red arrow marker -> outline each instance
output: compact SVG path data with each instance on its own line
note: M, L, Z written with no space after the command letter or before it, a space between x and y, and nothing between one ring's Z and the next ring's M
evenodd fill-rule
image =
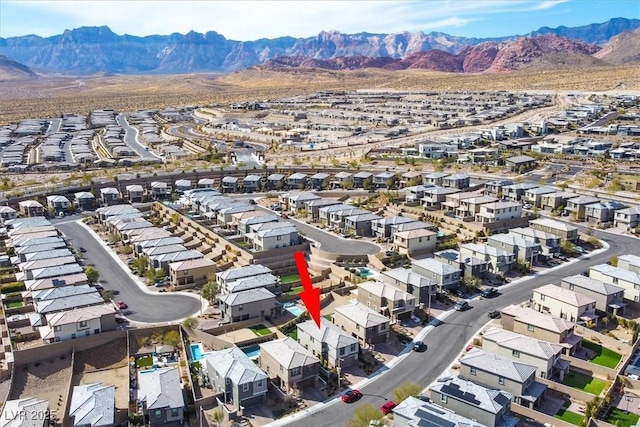
M303 292L299 294L310 315L320 329L320 289L313 287L306 263L304 252L295 252L294 257L303 288Z

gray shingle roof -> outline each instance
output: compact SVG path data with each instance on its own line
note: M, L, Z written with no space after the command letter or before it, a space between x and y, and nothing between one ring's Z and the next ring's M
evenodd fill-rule
M312 337L316 340L326 344L331 348L339 349L350 345L359 343L357 339L344 331L322 316L321 321L319 329L313 320L306 321L297 325L298 330L302 331Z
M226 281L231 281L246 277L250 277L255 276L261 274L271 273L273 271L265 266L261 264L253 264L247 266L231 269L222 272L216 273L219 279Z
M230 306L234 306L251 303L252 302L265 300L272 299L275 301L275 295L271 292L264 288L258 288L250 290L238 292L219 296L218 299L222 302L226 303Z
M586 289L599 294L606 295L610 295L625 291L623 288L581 275L574 275L562 279L562 282L572 284L576 287Z
M139 386L138 395L139 401L146 401L147 409L151 410L155 409L170 408L183 408L185 405L180 380L179 370L176 366L175 368L159 368L154 371L146 372L139 372L138 377Z
M106 386L101 383L95 383L83 385L75 386L73 390L69 416L73 418L74 425L89 425L93 427L110 426L115 422L115 385L109 385Z
M513 395L504 391L489 389L469 381L458 378L454 378L444 383L435 383L430 386L430 391L447 395L468 405L479 408L490 413L497 414L501 412L505 406L509 405Z
M477 347L468 352L459 360L461 364L487 372L504 377L513 381L520 383L526 382L531 376L535 376L536 367L515 361L509 358L485 352Z
M260 380L266 380L267 376L244 352L237 347L212 352L205 354L205 361L207 369L211 369L219 373L221 377L230 379L232 383L237 385L251 383Z
M260 344L261 352L267 353L280 363L280 365L287 369L300 368L321 362L300 344L289 336L281 339L276 340Z

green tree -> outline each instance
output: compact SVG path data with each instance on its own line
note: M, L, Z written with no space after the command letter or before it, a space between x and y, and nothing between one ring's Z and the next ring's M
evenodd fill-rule
M139 274L143 273L147 268L149 263L148 257L146 256L142 256L137 258L136 258L131 265L132 269L137 270Z
M612 266L616 266L617 268L618 262L618 257L616 256L612 256L614 257L611 257L610 261L609 261Z
M188 317L183 321L182 326L186 328L188 330L193 330L197 328L199 323L197 319L193 317Z
M594 236L590 236L587 241L592 247L597 249L602 248L602 244L600 240L596 237Z
M90 266L89 266L85 268L85 273L87 277L89 284L93 284L97 282L99 279L100 275L98 271L94 268Z
M168 331L164 334L163 339L164 344L170 345L176 348L180 346L181 342L180 335L178 331L176 330L172 330Z
M219 427L220 423L224 420L224 415L223 411L219 408L218 408L214 410L211 416L212 421L215 422Z
M210 303L211 303L215 300L218 290L217 284L214 279L209 281L203 285L200 292L202 297Z
M372 404L367 403L360 405L354 410L353 415L351 419L348 424L349 427L368 427L371 421L377 421L382 419L383 415L379 409Z
M419 384L413 383L405 383L395 389L392 394L394 398L398 403L406 399L407 397L419 395L424 387Z
M115 294L113 290L104 290L102 293L102 297L104 301L108 303L109 302L113 301Z
M179 213L172 213L170 219L171 217L171 222L177 225L180 222L181 216Z

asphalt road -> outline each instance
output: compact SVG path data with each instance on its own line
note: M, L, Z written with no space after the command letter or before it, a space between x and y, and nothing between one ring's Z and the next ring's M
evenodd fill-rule
M638 252L640 248L640 240L631 237L604 233L600 233L599 237L610 245L610 250L572 264L566 264L546 274L531 278L503 290L501 295L491 299L470 301L471 309L464 312L452 312L445 320L443 324L430 330L424 340L428 347L427 351L422 353L411 352L391 369L392 375L385 371L359 390L365 395L357 404L346 404L335 398L320 410L301 418L296 417L290 421L282 420L271 425L301 425L317 427L346 425L356 407L363 403L370 403L378 407L391 398L393 390L404 383L419 383L426 387L438 378L461 353L465 345L488 320L486 313L493 309L501 309L511 304L517 304L531 298L533 289L549 283L558 284L564 277L579 274L590 266L607 262L613 256Z
M132 321L138 322L155 323L167 322L182 319L199 313L200 307L200 301L196 298L175 294L148 294L142 291L130 275L111 255L103 244L97 240L81 225L73 221L60 221L55 223L56 227L64 234L75 247L84 247L87 251L83 254L87 265L93 265L100 274L100 281L104 288L120 292L115 296L115 300L122 300L128 305L128 309L123 310L122 314Z
M146 149L138 140L138 131L134 128L129 125L124 114L122 113L115 117L117 122L125 131L124 142L134 150L141 158L146 159L160 159L154 153Z

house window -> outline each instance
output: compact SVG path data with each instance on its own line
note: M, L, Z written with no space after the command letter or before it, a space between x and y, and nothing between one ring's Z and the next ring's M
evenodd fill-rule
M89 336L90 335L90 331L88 330L86 331L85 332L85 336Z
M76 338L76 334L74 333L72 333L71 336L72 339L75 339Z
M448 396L444 394L441 394L441 401L445 403L447 403L448 400Z
M238 307L238 311L243 311L243 305L239 305Z
M345 354L345 349L343 346L341 349L340 347L339 353L341 356Z
M257 381L256 386L258 388L262 388L263 386L262 380L258 380L260 381Z
M618 284L618 278L613 278L613 284Z
M296 376L300 374L300 372L301 372L299 367L298 367L291 369L291 376Z
M545 300L545 295L540 295L540 300L543 301Z
M275 236L277 237L277 241L281 241L282 240L282 236Z
M512 350L512 356L515 357L519 358L520 354L521 353L517 350Z
M156 419L158 419L162 418L162 410L155 410L154 413Z
M171 411L171 415L172 417L176 417L178 416L178 412L179 412L177 408L172 408Z
M500 385L504 385L505 381L505 378L501 376L499 376L498 381Z
M86 328L87 326L87 321L80 321L79 323L79 327L82 328Z
M569 287L570 290L574 290L575 286L574 284L570 284Z
M54 326L54 331L57 332L61 331L61 326Z
M475 367L471 367L470 370L470 374L475 376L476 374L476 369Z
M351 352L355 352L356 350L356 344L351 344L350 349Z
M360 330L360 325L358 324L356 324L355 327L356 330Z
M242 386L242 391L245 392L249 391L249 383L244 383Z
M534 325L528 324L527 326L527 330L531 332L533 332L535 330Z

